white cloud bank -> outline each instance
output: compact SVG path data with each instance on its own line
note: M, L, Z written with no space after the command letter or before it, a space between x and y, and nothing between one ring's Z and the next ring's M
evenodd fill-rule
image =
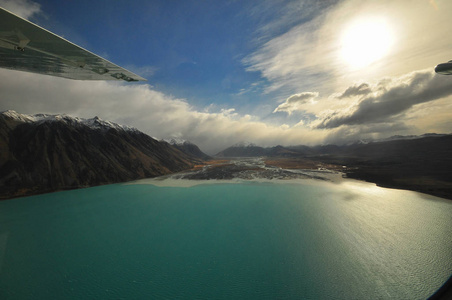
M341 144L364 138L381 138L399 134L420 134L428 132L452 133L452 87L450 77L436 75L429 71L418 71L400 77L386 78L373 83L362 83L351 86L341 93L336 93L326 98L313 92L302 93L294 95L278 106L274 111L288 113L296 111L315 115L316 119L310 122L301 122L294 126L282 125L271 125L259 120L258 116L240 115L232 108L214 112L196 110L183 99L178 99L154 90L148 85L127 84L98 81L77 81L23 72L0 69L0 111L12 109L20 113L33 114L39 113L64 114L87 118L98 116L103 119L134 127L154 137L161 138L182 138L192 141L204 151L212 155L240 141L248 141L262 146L337 143Z
M317 120L306 124L300 123L294 126L266 124L256 116L240 115L231 108L214 112L196 110L183 99L178 99L154 90L148 85L127 84L98 81L77 81L30 73L0 69L0 111L12 109L20 113L33 114L39 113L64 114L87 118L98 116L103 119L134 127L154 137L161 138L182 138L192 141L204 151L212 155L240 141L248 141L264 146L333 143L343 143L365 138L380 138L398 134L421 134L427 132L451 132L452 88L449 77L442 77L426 71L415 72L398 78L387 78L374 83L365 83L350 87L343 94L337 93L327 98L317 97L317 93L302 93L291 97L275 109L280 111L303 110L317 116ZM348 97L339 99L347 93Z
M328 132L324 131L315 132L308 128L289 128L285 125L280 126L268 125L249 115L240 116L231 109L224 109L215 113L194 110L184 99L177 99L154 90L148 85L127 84L96 81L77 81L23 72L0 69L0 111L9 110L15 110L20 113L33 114L39 113L64 114L87 118L98 116L103 119L113 121L121 124L135 127L151 136L161 138L182 137L195 143L204 151L213 154L240 141L248 141L265 146L280 144L320 144Z
M315 92L305 92L303 93L295 94L291 96L283 103L278 106L273 112L273 113L280 112L286 112L290 115L294 111L300 110L306 103L313 103L314 99L318 97L319 93Z

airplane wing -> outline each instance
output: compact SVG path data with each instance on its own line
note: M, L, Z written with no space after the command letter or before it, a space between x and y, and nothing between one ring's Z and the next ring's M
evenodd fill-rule
M9 69L25 71L79 80L111 80L142 81L147 79L145 79L127 70L112 63L93 53L88 51L49 31L0 7L0 67Z

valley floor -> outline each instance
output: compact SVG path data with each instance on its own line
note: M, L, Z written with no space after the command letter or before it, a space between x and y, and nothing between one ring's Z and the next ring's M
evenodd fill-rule
M299 160L295 163L281 159L275 159L269 160L262 157L255 157L251 158L234 158L230 160L214 160L206 162L206 165L200 166L190 171L176 174L170 177L177 179L210 180L210 179L221 180L242 179L246 180L259 179L265 179L269 180L276 179L280 180L295 179L310 179L331 180L335 177L341 176L334 168L326 168L322 165L315 164L309 161L305 161Z
M420 170L397 164L393 165L384 165L359 163L348 160L348 165L340 164L341 160L336 158L332 164L331 158L323 160L316 158L311 159L303 158L280 158L252 157L250 158L236 158L207 161L205 165L199 165L189 171L170 175L175 179L207 180L212 179L222 180L239 179L249 180L254 179L277 179L281 180L294 179L305 179L338 180L338 177L344 177L371 182L383 187L416 191L452 200L452 183L447 180L443 180L423 174L424 168Z

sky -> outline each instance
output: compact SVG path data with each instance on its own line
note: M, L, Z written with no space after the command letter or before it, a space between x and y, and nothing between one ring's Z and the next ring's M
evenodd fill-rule
M435 65L452 59L452 24L450 20L452 0L334 0L190 1L163 0L103 1L0 0L1 6L65 38L74 43L146 78L147 82L133 83L97 81L79 81L4 69L0 69L0 111L11 110L26 114L47 113L89 118L95 117L134 127L158 139L180 138L194 142L207 154L214 154L236 143L249 142L263 146L290 145L344 144L364 139L376 139L399 135L417 135L427 133L452 133L452 76L434 74Z

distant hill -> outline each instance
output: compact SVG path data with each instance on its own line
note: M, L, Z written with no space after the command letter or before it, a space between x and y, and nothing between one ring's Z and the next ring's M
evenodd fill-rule
M254 144L246 144L240 143L242 144L237 144L226 149L216 154L215 157L220 157L224 158L231 157L258 157L262 156L279 157L283 157L298 156L299 154L298 152L286 147L281 146L269 147L266 148L258 146Z
M291 146L285 146L263 147L253 144L236 144L216 154L215 157L255 157L259 156L276 157L310 157L329 156L342 157L342 159L351 158L356 159L360 157L364 159L372 159L393 157L409 157L416 156L416 158L434 155L438 155L444 159L447 155L447 151L452 150L448 142L452 139L452 135L442 134L425 134L418 136L396 136L382 140L368 141L360 141L346 145L327 145L307 146L303 145Z
M243 145L237 144L239 145L234 145L216 154L215 157L250 157L265 156L268 149L253 144Z
M0 113L0 197L4 198L67 189L128 181L143 178L158 176L188 169L203 160L197 156L189 154L167 143L158 141L134 128L123 126L97 118L87 119L75 118L64 115L25 115L10 111Z
M452 135L438 134L427 134L420 136L397 136L378 141L362 141L348 145L322 145L311 147L302 145L285 147L281 146L264 148L254 145L252 147L239 145L228 148L220 152L217 156L224 157L249 157L258 156L299 158L324 163L344 166L343 170L347 177L373 182L381 186L415 190L442 197L452 199Z
M203 160L207 160L211 159L211 157L200 150L200 148L196 145L188 141L182 140L171 139L169 140L162 140L172 145L184 153L191 156L196 157Z

